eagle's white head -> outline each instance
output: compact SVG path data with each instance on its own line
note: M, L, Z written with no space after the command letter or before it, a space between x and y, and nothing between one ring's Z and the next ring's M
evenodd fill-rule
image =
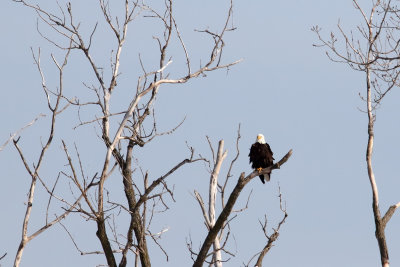
M265 144L266 142L263 134L258 134L257 137L256 142L260 143L261 144Z

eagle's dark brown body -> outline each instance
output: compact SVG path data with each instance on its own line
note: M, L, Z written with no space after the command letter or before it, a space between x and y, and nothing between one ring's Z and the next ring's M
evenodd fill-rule
M250 163L252 163L252 167L253 169L266 168L272 166L274 158L273 157L273 153L268 143L262 143L256 142L251 146L249 155ZM261 178L262 183L265 183L265 179L264 175L260 175L260 180ZM269 181L270 179L271 174L267 175L266 180Z

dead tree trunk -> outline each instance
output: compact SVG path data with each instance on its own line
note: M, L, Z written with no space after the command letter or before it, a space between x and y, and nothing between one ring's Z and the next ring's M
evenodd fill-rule
M379 197L377 184L372 165L374 138L375 111L376 107L380 105L382 100L393 87L398 86L400 74L400 68L398 64L398 60L400 56L398 49L398 34L400 22L400 10L390 1L376 0L372 1L372 5L369 13L364 11L359 4L357 0L353 0L354 7L359 11L364 22L364 26L358 26L357 28L361 34L361 41L354 37L353 33L347 35L339 24L338 26L339 30L345 44L345 51L341 52L336 46L337 38L333 32L327 42L322 38L320 34L321 29L317 26L313 28L322 44L316 46L326 47L333 53L334 57L327 53L328 56L331 60L348 64L353 69L365 73L366 85L366 97L361 96L361 98L366 104L366 112L368 116L368 122L367 127L368 139L366 151L366 162L368 174L368 178L371 186L372 196L372 207L375 225L375 235L378 243L380 254L382 267L389 267L389 255L386 241L385 230L386 225L397 208L400 206L400 202L391 206L382 218L379 205Z
M221 166L223 161L227 155L227 151L224 152L224 142L222 139L219 143L216 161L213 171L210 177L209 194L209 217L210 223L209 227L211 228L215 226L216 221L215 217L216 199L217 192L218 178ZM220 242L218 236L214 240L213 245L214 253L213 257L214 267L222 267L222 262L221 247Z
M381 260L382 267L389 267L389 255L387 246L386 242L385 229L386 224L383 223L383 219L381 216L379 205L379 197L378 190L372 166L372 158L374 138L374 127L375 117L372 112L371 89L370 70L368 66L366 71L367 81L367 99L368 121L368 140L366 154L366 160L369 180L371 185L372 193L372 205L375 224L375 236L376 236L380 252ZM370 34L371 38L373 36Z

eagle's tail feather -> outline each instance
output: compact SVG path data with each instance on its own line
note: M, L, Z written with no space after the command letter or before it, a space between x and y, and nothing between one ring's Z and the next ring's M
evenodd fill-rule
M260 175L259 177L262 183L265 184L265 181L269 182L270 180L270 178L271 174L267 174L263 175Z

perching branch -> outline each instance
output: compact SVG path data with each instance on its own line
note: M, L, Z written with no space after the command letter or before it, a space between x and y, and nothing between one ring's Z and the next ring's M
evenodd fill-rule
M213 228L209 231L207 236L204 241L196 259L192 267L202 267L207 256L207 254L217 235L223 226L230 214L236 201L240 194L240 193L247 183L251 181L254 177L259 176L260 172L262 174L270 173L274 169L278 169L289 159L292 154L292 150L291 149L279 162L274 164L274 165L264 169L261 172L255 171L246 176L244 172L241 174L235 187L230 195L225 207L220 214Z

